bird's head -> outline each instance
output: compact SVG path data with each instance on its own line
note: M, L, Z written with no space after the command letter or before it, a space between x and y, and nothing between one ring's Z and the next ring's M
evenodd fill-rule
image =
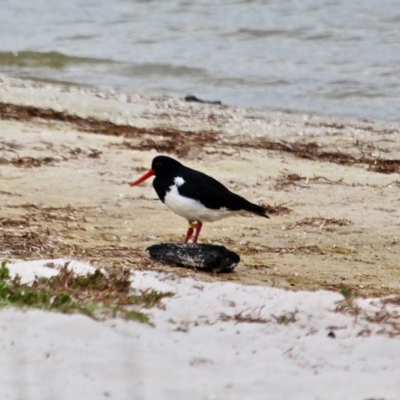
M158 156L153 159L151 169L149 170L143 175L135 181L130 183L130 186L134 186L138 185L146 180L152 176L174 176L175 174L181 166L183 165L176 160L167 156Z

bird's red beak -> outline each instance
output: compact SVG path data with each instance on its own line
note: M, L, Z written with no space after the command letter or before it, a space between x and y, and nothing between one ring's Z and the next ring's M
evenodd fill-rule
M150 169L149 171L145 173L145 174L135 181L130 183L129 185L132 187L138 185L146 180L155 174L154 170Z

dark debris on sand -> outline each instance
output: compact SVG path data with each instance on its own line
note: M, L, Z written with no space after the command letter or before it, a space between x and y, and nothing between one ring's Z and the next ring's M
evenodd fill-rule
M160 243L147 248L147 252L151 258L162 263L182 267L204 271L217 273L226 272L231 272L237 265L240 261L240 257L235 253L227 249L223 246L209 244L187 243Z

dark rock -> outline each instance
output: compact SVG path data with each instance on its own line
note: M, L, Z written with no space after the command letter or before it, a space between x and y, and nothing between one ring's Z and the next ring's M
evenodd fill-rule
M162 243L148 247L146 250L150 257L155 260L166 264L212 272L231 272L240 261L239 255L227 249L223 246L209 244L187 243Z
M195 102L211 104L220 105L222 104L221 101L217 100L215 101L211 101L199 99L199 98L193 95L188 95L183 99L187 102Z

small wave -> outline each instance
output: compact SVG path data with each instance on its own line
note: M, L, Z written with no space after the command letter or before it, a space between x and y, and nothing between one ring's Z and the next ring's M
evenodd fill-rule
M347 89L343 88L342 90L336 90L330 91L324 94L323 97L334 100L360 99L372 99L377 98L377 99L386 97L385 93L379 90L368 89L368 88L356 90Z
M72 64L86 64L113 63L112 60L83 57L70 56L57 52L44 52L22 51L20 52L0 52L0 66L16 67L25 68L23 67L34 68L40 68L44 67L56 69L62 69Z
M208 75L206 69L202 68L174 65L170 64L147 63L143 64L139 64L126 66L121 69L120 73L126 76L144 77L153 75L167 77L165 76L174 77L178 77L183 76L190 77L197 76L195 77L204 76Z
M34 75L24 74L23 76L19 77L21 79L34 82L38 82L59 86L59 85L63 86L72 87L83 88L81 87L89 88L93 88L96 86L83 82L76 82L68 80L53 78L55 79L49 78L39 77Z
M308 32L308 28L286 29L268 29L264 30L252 29L242 29L244 28L238 30L235 34L242 38L246 39L276 37L297 37L304 34Z
M248 87L257 88L278 87L290 85L289 81L282 79L266 78L262 78L236 77L220 77L210 76L203 79L204 84L211 85L218 87Z

